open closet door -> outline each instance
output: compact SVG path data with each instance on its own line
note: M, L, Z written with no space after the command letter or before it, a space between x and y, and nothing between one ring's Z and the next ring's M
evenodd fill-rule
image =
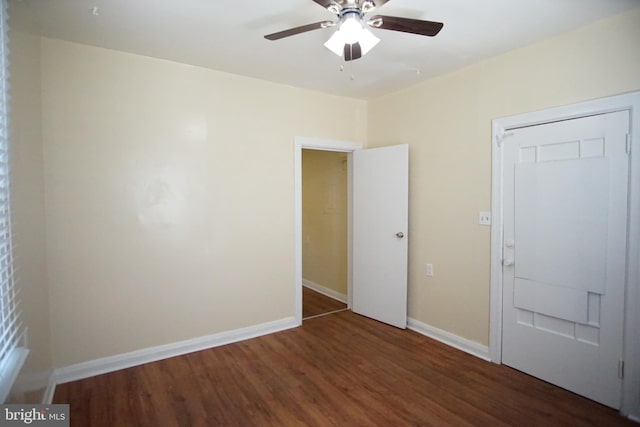
M357 313L400 328L406 328L407 320L407 267L408 243L408 144L356 151L353 155L353 289L352 310Z

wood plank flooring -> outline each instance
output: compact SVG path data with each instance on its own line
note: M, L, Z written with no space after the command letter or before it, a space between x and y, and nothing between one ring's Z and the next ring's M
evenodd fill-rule
M357 315L348 310L308 320L299 328L90 378L57 386L55 403L71 403L71 426L404 426L614 426L637 425L619 416L615 411L506 367L486 362L408 330L400 330Z
M347 308L346 304L322 294L304 286L303 287L303 319Z

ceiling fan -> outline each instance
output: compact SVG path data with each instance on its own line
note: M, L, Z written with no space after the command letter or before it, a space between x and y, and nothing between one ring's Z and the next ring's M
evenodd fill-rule
M365 24L373 28L403 32L433 37L438 34L444 23L392 16L376 15L366 20L365 15L373 10L382 6L391 0L311 0L338 16L338 21L322 21L293 28L264 36L267 40L276 40L314 30L337 26L338 29L324 45L338 55L343 56L345 61L350 61L360 58L369 51L380 41L372 32L365 28Z

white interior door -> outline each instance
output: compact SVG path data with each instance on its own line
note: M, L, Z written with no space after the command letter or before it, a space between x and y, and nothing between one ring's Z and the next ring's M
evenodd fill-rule
M502 353L503 363L612 407L619 408L621 403L624 297L626 258L627 199L629 157L627 152L628 112L619 112L517 129L504 139L503 322Z
M353 284L352 311L400 328L406 328L407 320L408 181L408 144L372 149L354 151L353 156Z

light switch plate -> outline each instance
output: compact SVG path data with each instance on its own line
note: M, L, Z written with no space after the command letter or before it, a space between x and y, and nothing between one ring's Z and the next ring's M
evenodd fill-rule
M427 277L433 277L433 264L429 264L429 262L426 266L425 272Z
M491 212L490 212L483 211L479 212L479 224L482 225L491 225Z

